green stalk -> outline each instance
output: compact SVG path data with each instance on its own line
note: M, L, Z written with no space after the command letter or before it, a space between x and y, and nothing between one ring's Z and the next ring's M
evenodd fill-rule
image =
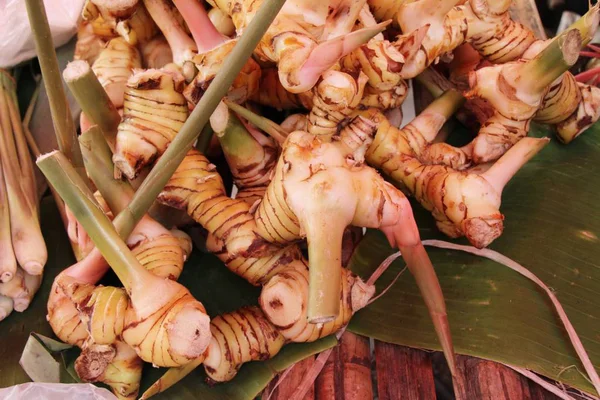
M576 29L580 32L582 39L582 46L585 46L591 42L594 36L600 22L600 3L596 3L593 7L590 8L588 12L571 25L568 29Z
M548 46L533 59L523 64L516 64L517 68L512 68L510 72L504 74L508 81L514 79L516 90L524 90L526 93L536 95L542 93L553 82L570 68L577 61L582 43L581 33L577 29L572 29L564 32L552 40Z
M207 154L214 132L210 124L206 124L201 132L197 142L195 148L203 154Z
M424 134L424 139L429 143L433 142L438 135L439 131L445 123L449 121L452 116L463 106L466 100L464 96L458 91L454 89L449 89L431 103L419 114L410 122L410 125L415 127Z
M244 107L228 100L224 100L224 103L232 110L272 137L280 144L284 142L287 136L287 132L284 131L281 126L266 118L257 114L256 114Z
M416 77L415 79L421 84L435 97L439 97L447 90L451 89L455 89L454 85L450 82L442 75L438 72L430 67L429 67Z
M83 160L77 139L75 127L61 79L54 45L44 5L42 0L26 0L27 11L34 38L36 50L38 57L46 90L48 95L52 118L59 148L72 162L77 171L85 182L88 182L83 165Z
M80 135L79 139L87 172L104 199L115 214L121 212L127 206L134 194L134 191L130 184L126 181L114 179L113 174L114 166L112 162L112 153L104 138L101 130L96 124Z
M164 187L192 146L196 138L207 123L212 113L235 79L285 2L285 0L266 0L257 12L226 60L213 81L173 141L155 165L136 193L126 211L128 218L139 218L138 216L145 214Z
M80 106L83 112L93 124L98 125L113 153L115 149L116 135L121 118L117 110L87 62L82 60L78 60L69 63L63 72L63 76L70 90Z
M246 128L237 116L227 108L224 104L220 104L213 113L209 120L212 128L217 135L219 142L228 161L230 166L245 166L253 162L253 158L261 155L262 151L262 147Z
M118 277L126 289L130 294L134 284L145 280L150 273L141 266L124 241L120 238L113 225L95 201L92 193L65 156L57 150L39 157L36 163L84 228L96 246Z

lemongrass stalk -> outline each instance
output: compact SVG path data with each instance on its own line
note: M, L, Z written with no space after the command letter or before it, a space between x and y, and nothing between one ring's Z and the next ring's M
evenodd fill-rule
M13 302L12 298L0 295L0 321L4 320L13 310Z
M33 164L26 140L24 136L23 125L20 116L20 112L18 108L18 102L16 94L16 86L13 80L6 72L2 72L0 78L2 82L3 90L6 90L8 107L13 131L13 136L20 167L23 191L30 200L32 206L35 210L36 214L38 213L38 197Z
M103 133L98 126L93 126L82 134L79 138L86 168L91 179L99 190L109 207L114 213L118 213L125 208L133 196L134 190L128 182L114 179L113 174L114 167L112 161L112 155L111 151L103 137Z
M516 68L509 70L514 72L505 74L507 79L515 78L515 86L522 90L527 94L535 94L542 93L553 82L571 67L577 61L582 43L582 37L578 30L573 29L565 32L555 38L539 55Z
M230 54L225 61L222 68L196 106L174 140L154 166L151 172L138 189L133 199L125 211L129 214L126 218L136 218L136 216L145 214L164 187L192 146L197 137L208 121L212 113L226 93L258 43L283 5L286 0L266 0L257 12Z
M83 160L76 136L76 130L61 79L55 50L43 0L26 0L27 12L34 37L36 51L49 101L53 124L59 148L71 162L83 180L87 183L87 179L83 165Z
M24 272L21 268L17 268L16 273L11 280L5 283L0 283L0 295L9 297L14 299L15 298L22 297L27 295L27 290L25 286L24 276Z
M208 150L211 143L213 137L214 131L210 125L211 124L206 124L199 136L196 144L195 148L203 154L206 154Z
M29 128L29 125L41 87L38 81L38 84L35 90L23 120L23 132L31 152L35 158L38 158L41 154L36 142ZM58 194L50 184L49 187L62 220L65 228L68 226L68 218L64 203ZM84 256L82 249L80 249L78 243L70 240L71 247L73 251L76 260L80 261Z
M116 232L112 224L94 199L92 194L83 181L74 173L74 169L64 155L57 150L38 157L37 164L48 180L52 184L79 221L113 269L125 287L129 292L134 285L136 278L148 276L140 268L136 268L139 264L122 241L115 238Z
M35 295L39 289L41 285L42 279L42 275L32 275L24 272L24 285L27 291L25 295L13 299L14 305L14 310L18 312L22 312L26 310L29 306Z
M17 268L17 263L12 245L10 221L10 213L6 187L4 180L4 174L2 168L2 163L0 163L0 282L7 282L11 280L16 272Z
M112 151L114 152L118 126L121 119L119 113L88 63L82 60L74 61L69 63L63 72L63 76L68 86L81 108L91 122L99 127L104 135Z
M47 259L47 252L36 211L22 186L21 175L18 169L19 163L13 138L9 107L10 98L6 92L0 90L0 121L2 133L0 135L0 157L3 169L9 208L12 243L15 256L20 266L28 272L34 275L41 274Z
M95 203L89 190L64 155L57 150L38 158L37 164L65 201L123 284L130 298L132 311L127 313L122 337L126 343L132 346L143 360L160 366L177 367L187 364L205 352L210 340L210 326L209 319L202 304L193 298L187 289L176 282L153 275L141 265L122 239L118 235L112 223ZM155 347L162 350L155 352Z

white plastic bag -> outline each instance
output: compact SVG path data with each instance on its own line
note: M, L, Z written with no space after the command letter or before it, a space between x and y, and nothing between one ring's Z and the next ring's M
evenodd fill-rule
M24 0L0 0L0 36L0 68L6 68L14 66L35 56L35 47L30 27ZM85 0L44 0L46 10L55 47L59 47L69 41L76 32L77 25Z
M18 400L33 399L56 400L74 399L89 400L115 400L117 399L111 392L106 389L95 386L91 384L70 384L48 383L25 383L0 390L0 400Z

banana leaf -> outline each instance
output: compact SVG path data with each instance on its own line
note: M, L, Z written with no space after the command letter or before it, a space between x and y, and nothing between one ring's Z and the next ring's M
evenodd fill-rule
M0 349L0 388L32 381L18 363L26 346L29 366L34 365L30 357L37 357L47 370L45 374L38 368L34 371L45 381L59 380L64 383L75 383L73 364L78 355L78 351L48 339L55 337L46 319L46 303L54 277L62 270L75 261L60 217L51 197L45 197L41 205L42 228L49 254L42 285L28 310L22 314L14 312L0 324L0 336L4 342ZM336 338L332 336L314 343L288 345L274 358L265 362L245 364L233 381L211 387L206 383L203 369L199 368L172 388L154 398L179 399L252 400L259 394L275 375L298 361L336 345ZM246 305L257 305L259 290L227 270L215 256L195 249L186 264L180 280L205 306L210 316L232 311ZM158 379L167 370L154 368L148 365L143 372L142 392ZM115 277L108 277L104 283L110 283ZM50 353L61 353L61 357L54 356Z
M600 208L598 204L600 168L600 123L596 125L567 147L555 140L519 172L504 191L501 210L505 215L505 233L489 247L527 267L555 291L595 365L600 368L600 308L598 304L600 289ZM546 294L532 282L506 267L488 260L459 252L428 248L445 296L456 352L475 356L529 369L550 378L592 393L594 389L581 372L583 368ZM350 331L387 342L419 348L439 350L439 345L424 304L412 277L406 272L383 297L356 315L349 326ZM393 251L379 232L369 231L355 252L350 268L365 278ZM424 239L445 239L434 226L432 217L417 204L412 204ZM377 282L378 291L384 289L405 265L399 258ZM548 136L552 134L548 128L533 125L531 136Z

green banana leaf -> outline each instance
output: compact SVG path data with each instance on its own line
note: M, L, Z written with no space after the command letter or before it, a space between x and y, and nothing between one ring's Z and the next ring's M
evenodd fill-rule
M31 381L18 362L27 343L28 349L26 356L43 358L47 371L43 375L46 381L58 378L64 383L71 383L75 381L70 374L74 373L73 364L79 352L74 349L69 349L38 335L54 338L53 332L46 320L46 303L54 277L62 270L74 262L70 244L54 202L50 197L45 197L41 205L42 228L49 254L42 285L28 310L22 314L14 312L0 324L0 336L4 342L0 349L0 388ZM255 362L244 365L235 379L230 382L211 387L205 381L205 375L202 368L198 368L182 381L164 393L154 397L167 399L252 400L262 391L275 375L298 361L336 345L336 338L332 336L313 343L288 345L274 358L265 362ZM246 305L257 305L259 290L227 270L215 256L195 249L186 264L180 280L205 306L210 316L232 311ZM144 372L142 383L142 393L167 370L154 368L148 365ZM62 351L61 357L50 355ZM41 374L39 367L35 372ZM109 282L115 277L108 277Z
M505 215L505 228L503 236L489 246L527 267L555 291L595 365L600 368L600 241L600 123L566 147L555 140L519 172L504 192L501 210ZM484 358L530 369L540 374L592 393L593 388L581 372L583 368L553 307L545 293L532 282L504 266L482 258L458 252L428 248L445 294L455 347L458 353ZM349 326L350 331L384 341L413 347L439 350L439 345L424 304L412 277L407 271L383 297L356 315ZM365 278L393 251L379 232L369 231L355 252L350 268ZM414 202L413 207L424 239L434 238L445 239L434 226L432 217ZM378 292L386 287L404 266L402 259L397 259L377 283ZM552 133L546 128L533 126L531 136L548 136Z

